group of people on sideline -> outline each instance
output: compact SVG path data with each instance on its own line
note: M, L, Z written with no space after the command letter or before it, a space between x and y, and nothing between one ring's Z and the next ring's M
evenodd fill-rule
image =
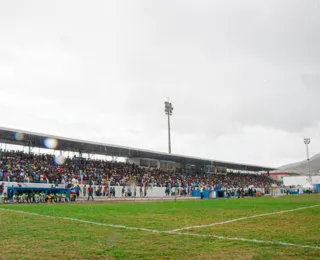
M56 192L58 193L47 193L47 194L42 191L40 192L27 192L12 194L8 194L4 191L0 196L0 203L30 203L42 203L46 202L55 203L65 203L70 201L66 193L67 192L62 193Z

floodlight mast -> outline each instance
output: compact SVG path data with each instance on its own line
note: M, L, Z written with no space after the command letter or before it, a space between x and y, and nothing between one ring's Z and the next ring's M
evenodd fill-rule
M305 137L304 142L306 146L306 151L307 159L308 167L309 181L311 185L312 183L311 172L310 163L309 152L308 145L310 144L311 140L310 138L306 138Z
M172 114L173 110L172 103L167 101L165 103L165 113L168 117L168 150L170 155L171 153L171 135L170 130L171 132L170 125L170 117Z

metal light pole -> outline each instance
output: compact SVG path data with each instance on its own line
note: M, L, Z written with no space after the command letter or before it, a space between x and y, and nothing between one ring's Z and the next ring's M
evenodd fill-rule
M165 114L168 115L168 138L169 150L169 154L171 154L171 142L170 125L170 117L172 114L173 109L172 105L173 104L167 101L165 103Z
M311 174L310 163L309 152L308 145L310 144L311 140L310 138L306 138L305 137L304 142L306 146L306 150L307 160L308 165L309 181L311 185Z

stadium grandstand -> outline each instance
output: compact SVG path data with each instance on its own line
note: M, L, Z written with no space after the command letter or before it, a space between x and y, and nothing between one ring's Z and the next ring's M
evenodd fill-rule
M137 197L137 195L158 197L171 194L191 195L193 190L204 186L207 190L234 189L236 194L238 189L253 187L261 189L268 189L276 182L267 176L262 176L261 171L275 170L272 168L253 165L248 165L169 154L85 141L12 129L0 128L0 142L4 144L28 147L28 152L16 150L0 149L0 180L9 183L24 183L24 187L45 188L47 193L53 188L71 188L74 194L86 196L88 187L84 185L91 185L95 186L94 195L99 196L118 197L126 195ZM125 162L92 159L92 154L116 157L126 157ZM58 151L58 155L32 152L34 148L50 148L54 151ZM65 157L61 154L71 151L75 152L74 157ZM178 188L178 191L172 192L172 188Z

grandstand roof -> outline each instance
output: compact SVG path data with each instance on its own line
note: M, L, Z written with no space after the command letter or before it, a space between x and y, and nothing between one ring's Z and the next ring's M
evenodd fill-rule
M133 157L146 158L167 161L172 161L184 164L201 165L212 165L220 167L224 167L235 170L254 171L268 171L275 170L275 168L253 165L234 163L187 156L146 150L109 144L81 140L38 133L21 130L5 128L6 127L0 127L0 142L10 144L36 147L39 148L46 148L44 145L44 141L48 138L56 139L58 142L56 150L68 151L103 155L133 158ZM16 133L21 133L24 138L16 138Z

